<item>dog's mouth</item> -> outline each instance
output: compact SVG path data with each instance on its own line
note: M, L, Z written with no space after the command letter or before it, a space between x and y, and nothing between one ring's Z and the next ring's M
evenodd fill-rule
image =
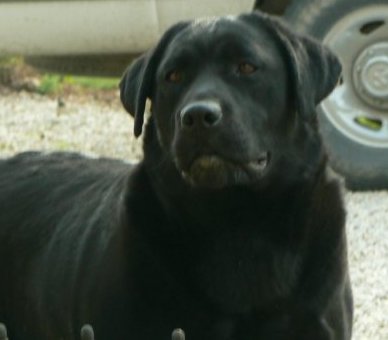
M270 152L262 152L254 161L242 162L231 161L216 155L204 155L196 158L186 170L181 170L182 178L193 186L207 188L218 189L235 185L246 185L261 179L267 172L270 162Z

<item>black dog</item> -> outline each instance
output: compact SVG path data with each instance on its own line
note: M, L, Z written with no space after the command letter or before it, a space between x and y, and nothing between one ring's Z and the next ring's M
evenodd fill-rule
M97 340L168 340L174 328L183 328L189 340L290 340L351 339L352 306L347 264L344 212L339 183L327 173L325 155L316 125L315 107L334 87L341 71L337 59L317 42L293 33L276 19L256 13L239 16L180 23L168 30L155 48L134 62L121 81L121 98L126 109L135 116L135 135L141 135L146 99L150 98L152 115L146 126L144 141L144 160L134 167L112 160L91 160L72 154L53 154L25 153L0 163L0 321L7 325L11 340L42 339L77 339L82 325L88 323L93 326Z

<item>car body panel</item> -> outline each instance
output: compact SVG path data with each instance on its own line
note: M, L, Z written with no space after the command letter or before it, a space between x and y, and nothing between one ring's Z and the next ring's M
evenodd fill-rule
M163 32L172 24L178 21L197 17L234 14L244 11L249 11L253 8L254 0L194 0L127 0L57 1L0 1L0 55L18 54L31 56L36 55L53 55L109 54L126 53L137 54L151 47Z

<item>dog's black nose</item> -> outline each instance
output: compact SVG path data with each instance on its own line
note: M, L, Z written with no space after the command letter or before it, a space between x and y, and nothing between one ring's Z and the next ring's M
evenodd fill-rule
M222 111L221 107L219 103L215 101L197 101L189 104L184 107L180 112L181 126L187 128L201 127L205 127L209 128L214 126L221 121L222 117Z

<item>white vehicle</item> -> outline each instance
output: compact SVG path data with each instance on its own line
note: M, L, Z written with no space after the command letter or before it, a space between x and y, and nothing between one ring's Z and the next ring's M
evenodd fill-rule
M138 55L151 47L168 27L177 21L205 16L214 16L232 14L252 10L255 0L93 0L0 0L0 55L20 55L29 56L28 60L33 64L61 70L67 72L75 68L75 72L90 73L103 70L108 73L120 74L129 60L129 56Z

